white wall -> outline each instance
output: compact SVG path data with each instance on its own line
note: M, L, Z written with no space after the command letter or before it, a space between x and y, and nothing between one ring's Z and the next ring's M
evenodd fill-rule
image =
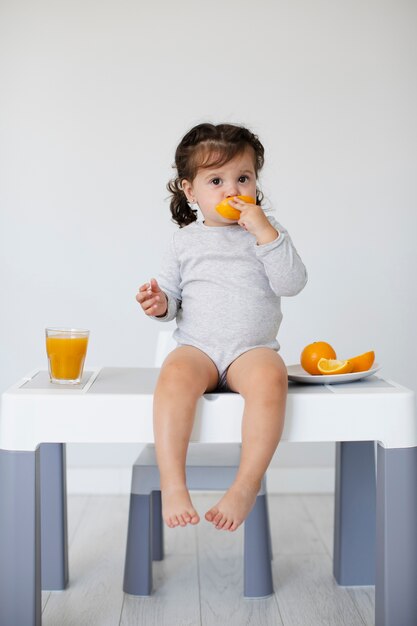
M89 365L151 365L158 326L141 314L134 298L137 286L158 271L162 251L175 227L170 221L165 189L178 140L193 124L206 120L244 123L258 133L266 148L266 165L260 182L279 219L288 229L309 270L309 284L298 297L283 301L284 320L279 337L286 362L297 363L302 346L318 338L332 343L342 359L374 348L384 374L416 390L416 226L417 86L415 78L417 4L408 0L334 2L329 0L193 1L74 0L70 2L5 0L0 5L0 194L1 314L0 389L5 388L35 366L46 367L42 331L47 324L90 327ZM333 461L332 446L282 447L273 463L294 475L304 466L317 475L316 489L328 483ZM136 450L126 447L78 447L69 449L69 466L129 466ZM74 470L74 489L79 471Z

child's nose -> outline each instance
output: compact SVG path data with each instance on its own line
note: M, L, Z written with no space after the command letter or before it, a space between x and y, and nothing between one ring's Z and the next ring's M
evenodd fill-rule
M228 188L226 196L227 198L232 197L238 195L239 192L236 185L233 185Z

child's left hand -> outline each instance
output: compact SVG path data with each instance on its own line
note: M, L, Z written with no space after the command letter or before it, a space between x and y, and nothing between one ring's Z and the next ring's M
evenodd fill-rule
M229 202L232 207L241 211L240 218L237 223L243 228L256 237L258 245L269 243L275 240L280 235L271 224L260 206L252 203L247 203L236 197L234 198L229 198Z

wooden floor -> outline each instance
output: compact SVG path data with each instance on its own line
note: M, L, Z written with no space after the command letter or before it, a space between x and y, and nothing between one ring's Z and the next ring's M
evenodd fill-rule
M275 596L260 600L245 600L242 596L242 554L243 528L234 533L218 531L205 521L196 526L165 531L165 560L154 564L154 593L149 599L123 595L122 584L128 510L128 496L69 496L69 540L70 584L65 592L43 592L43 626L216 626L220 625L295 626L360 626L374 624L374 587L339 588L332 576L333 497L324 495L292 496L269 496L274 557L273 562ZM201 515L217 500L216 494L194 495L193 500Z

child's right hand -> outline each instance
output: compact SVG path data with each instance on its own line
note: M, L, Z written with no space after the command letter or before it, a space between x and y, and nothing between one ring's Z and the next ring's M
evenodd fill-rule
M163 317L167 311L167 298L165 293L160 288L156 280L157 279L151 279L149 283L146 283L140 286L137 294L136 299L141 306L146 315Z

